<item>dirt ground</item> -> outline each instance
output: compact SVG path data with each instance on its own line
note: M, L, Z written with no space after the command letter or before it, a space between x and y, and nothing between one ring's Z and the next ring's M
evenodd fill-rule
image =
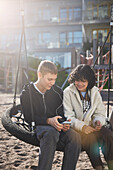
M40 147L33 146L22 141L16 138L6 131L2 125L1 120L0 123L0 169L7 170L22 170L20 169L27 170L25 169L34 170L32 169L36 170L38 162L39 148ZM13 96L12 94L8 94L0 93L0 120L2 115L10 106L11 108L13 101ZM79 158L76 169L79 170L93 170L93 169L89 160L85 152L82 152L79 157ZM56 151L54 159L53 164L52 170L61 170L61 166L62 162L63 154L62 152ZM17 96L17 103L19 102L19 98ZM106 164L105 166L105 170L107 170Z

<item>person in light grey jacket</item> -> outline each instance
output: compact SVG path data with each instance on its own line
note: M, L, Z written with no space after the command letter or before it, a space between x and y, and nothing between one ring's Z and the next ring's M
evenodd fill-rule
M63 101L64 107L65 116L72 121L71 127L81 135L81 143L83 150L85 150L88 155L94 169L98 170L102 170L103 166L103 164L101 160L99 147L101 146L102 151L107 162L109 169L113 169L113 132L109 129L104 126L106 122L107 115L105 107L102 101L102 99L98 89L95 85L95 74L94 72L89 65L81 64L80 64L70 73L69 80L70 85L64 90L64 97Z

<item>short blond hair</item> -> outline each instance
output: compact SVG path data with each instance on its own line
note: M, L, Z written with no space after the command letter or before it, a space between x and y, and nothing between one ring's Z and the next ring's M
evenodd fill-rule
M37 73L39 72L43 73L41 74L44 75L48 73L55 74L57 74L58 71L56 65L52 62L48 60L44 60L43 62L42 60L38 67Z

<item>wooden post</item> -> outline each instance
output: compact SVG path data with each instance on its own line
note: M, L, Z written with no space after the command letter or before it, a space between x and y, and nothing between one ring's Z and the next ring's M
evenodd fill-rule
M72 68L76 66L77 64L77 54L75 48L72 48L71 53L71 66Z
M93 39L93 62L94 64L97 56L97 39ZM98 71L97 72L98 74ZM98 76L98 75L97 74L97 76ZM97 79L98 79L98 78L97 77Z
M95 62L97 55L97 39L93 39L93 50L94 62Z
M20 93L22 89L22 83L23 85L22 80L22 55L23 55L25 54L21 54L20 60L19 71L18 84L18 93Z

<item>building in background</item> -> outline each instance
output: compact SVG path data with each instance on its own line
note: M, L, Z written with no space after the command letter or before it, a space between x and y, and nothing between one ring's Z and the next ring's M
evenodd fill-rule
M93 39L97 39L97 40L101 45L104 41L109 31L110 25L110 8L113 3L113 0L1 0L0 3L0 61L1 59L0 68L4 67L8 70L6 63L10 62L10 65L15 66L14 61L16 61L19 54L21 43L21 37L24 25L27 54L30 57L41 59L49 59L55 62L60 63L61 67L73 67L77 65L80 61L79 57L77 54L78 51L83 53L83 47L85 42L93 42ZM25 58L23 54L25 50L24 42L23 40L21 51L23 58ZM9 56L13 59L9 61ZM109 38L108 41L109 44Z
M98 0L84 0L83 11L83 19L84 35L84 41L88 40L87 39L91 42L93 39L97 39L99 43L103 43L105 40L109 31L110 25L111 10L111 6L113 3L113 1L111 0L102 0L104 1Z
M24 20L26 40L28 54L35 56L41 59L50 59L54 61L57 61L61 63L62 67L72 66L71 57L71 51L73 47L76 50L82 51L83 44L88 41L92 43L92 40L96 38L101 44L105 39L109 30L110 24L110 7L113 2L112 0L62 0L5 0L0 2L0 6L1 10L0 15L1 20L0 21L0 50L5 51L15 51L19 48L22 29L22 10L24 10ZM66 52L67 47L69 52ZM70 60L68 59L70 55Z

